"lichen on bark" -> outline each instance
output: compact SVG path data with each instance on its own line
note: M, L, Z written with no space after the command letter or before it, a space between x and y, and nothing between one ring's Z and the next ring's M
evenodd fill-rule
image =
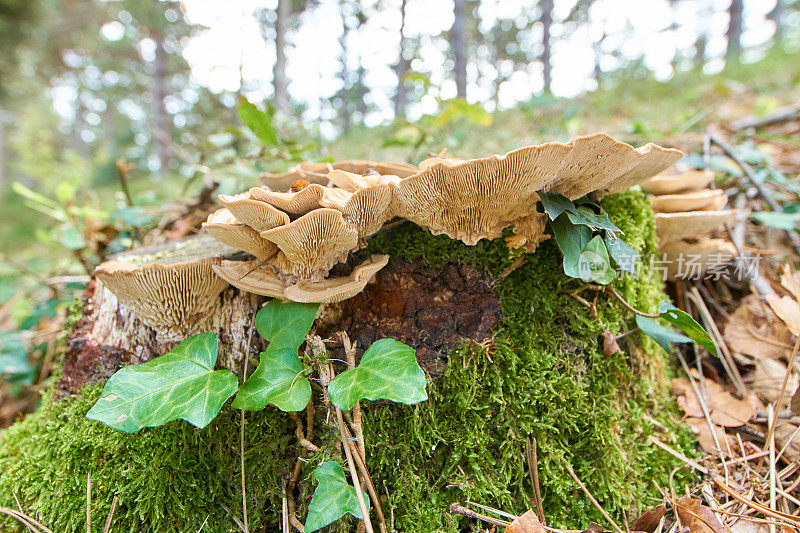
M667 393L668 366L663 352L636 333L626 336L620 354L603 354L603 328L622 334L634 328L633 316L616 301L597 294L597 317L569 294L582 285L563 276L560 255L554 243L547 240L524 264L510 271L518 257L499 239L468 246L405 223L372 238L366 253L389 253L396 262L421 279L455 268L464 279L487 284L502 310L488 339L482 326L466 329L460 342L435 338L437 354L442 372L429 378L429 401L411 407L380 401L363 406L368 467L380 493L388 493L383 512L394 515L397 532L464 531L468 520L445 512L451 502L472 500L520 514L529 507L532 494L525 457L525 438L534 437L538 443L540 480L548 525L578 529L602 518L567 475L564 464L569 464L611 514L646 505L645 496L659 496L653 484L668 486L675 460L646 441L656 431L653 418L671 430L658 437L687 452L692 447L688 434L678 427L676 412ZM97 385L87 385L75 395L58 401L46 395L41 410L0 434L0 505L15 507L15 494L24 509L57 531L77 531L84 527L86 475L92 473L94 518L104 521L115 493L119 498L114 524L119 531L198 531L230 531L234 526L231 514L241 516L237 412L227 406L208 428L197 430L180 421L127 436L82 417L100 392ZM273 408L247 415L246 468L251 531L279 531L281 481L290 475L298 452L291 418ZM631 245L645 255L656 252L653 218L643 194L629 192L605 197L602 203ZM616 281L615 286L634 306L651 312L663 296L663 282L647 268L638 276ZM313 488L311 473L319 461L337 454L331 443L308 457L296 498L302 522ZM358 317L355 311L339 308L323 326L334 331L337 317ZM447 291L430 290L433 300L449 297ZM404 331L417 331L426 322L418 319ZM580 295L593 302L595 294L587 290ZM324 442L326 430L320 426L317 438ZM398 321L411 319L398 311Z

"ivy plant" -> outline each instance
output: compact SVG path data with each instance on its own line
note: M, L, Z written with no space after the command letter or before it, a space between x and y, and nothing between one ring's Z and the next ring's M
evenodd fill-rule
M176 419L182 419L199 428L205 427L218 413L224 403L237 391L237 377L228 370L214 370L218 353L218 339L213 333L203 333L188 338L166 354L146 363L127 366L116 372L106 384L99 399L87 414L88 418L99 421L121 431L132 433L144 427L159 426Z
M304 528L307 533L312 533L338 520L347 513L359 519L364 518L358 503L355 488L347 483L344 471L340 465L332 460L321 464L314 470L314 476L318 483L309 506L308 515ZM369 500L367 494L362 491L364 501L369 511Z

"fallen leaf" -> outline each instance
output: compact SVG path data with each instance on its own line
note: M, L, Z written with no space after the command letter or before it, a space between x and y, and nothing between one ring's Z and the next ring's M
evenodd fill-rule
M658 505L645 511L632 525L630 529L633 531L641 531L647 533L653 533L656 529L667 510L666 506L662 505Z
M755 394L751 393L743 399L738 399L716 382L707 378L702 381L702 386L698 376L694 370L697 388L704 387L704 399L712 420L715 424L726 427L738 427L752 419L758 409L763 409L763 406ZM689 417L704 417L700 403L689 380L684 378L674 378L672 382L672 390L678 404Z
M788 422L779 419L775 428L775 438L778 450L781 450L785 447L784 457L791 461L797 461L800 457L800 434L794 434L798 427Z
M719 453L707 421L705 418L693 418L686 418L684 421L692 430L702 450L709 454L718 455ZM728 450L733 450L736 443L734 439L726 434L724 428L718 426L714 426L715 431L721 450L725 455L729 455Z
M778 317L784 322L791 333L796 336L800 336L800 307L797 302L789 296L778 297L777 295L771 294L765 297L766 301Z
M691 533L724 533L724 528L710 508L703 506L701 501L697 499L686 497L676 503L675 508L678 516L684 527L688 527Z
M794 296L797 301L800 301L800 279L790 264L787 264L782 267L782 273L780 281L782 286Z
M604 329L604 354L607 356L611 356L620 351L620 348L617 342L616 337L612 331L608 329Z
M736 352L758 358L784 358L792 346L791 333L786 326L775 314L769 306L764 304L756 295L749 295L742 300L741 304L733 314L724 329L724 337L729 347Z
M729 528L732 533L769 533L770 529L768 524L761 522L755 522L745 519L739 519Z
M581 533L604 533L604 528L597 523L595 522L590 522L590 525Z
M544 533L545 531L534 511L529 510L515 519L506 529L506 533Z
M794 417L800 415L800 390L796 390L791 399L790 406L791 413Z
M777 402L783 382L785 378L786 366L779 361L770 359L754 361L755 369L751 378L750 389L757 393L769 403L773 403ZM792 374L789 379L784 400L787 401L790 396L794 394L798 387L798 378L796 374Z

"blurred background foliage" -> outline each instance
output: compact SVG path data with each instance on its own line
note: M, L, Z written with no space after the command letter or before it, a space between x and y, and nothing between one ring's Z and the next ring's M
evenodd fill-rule
M644 0L636 5L668 14L648 40L670 35L671 55L656 66L643 47L634 46L636 18L617 0L459 0L428 3L424 0L234 0L218 4L201 0L0 0L0 283L0 373L24 383L34 382L48 349L41 334L50 318L62 319L95 265L109 254L159 238L193 208L219 192L235 192L256 181L261 171L279 172L297 161L360 158L418 161L430 153L477 156L594 131L606 131L634 144L655 141L679 145L714 121L747 113L763 116L800 99L800 1L794 0ZM292 77L310 57L297 54L322 21L337 44L320 41L319 50L335 57L328 78L315 87ZM575 91L554 90L571 69L570 52L583 38L593 59ZM220 66L208 57L205 75L190 48L205 39L207 55L241 38L241 53ZM257 76L244 58L253 52L235 26L256 28L264 51ZM221 41L208 17L190 15L209 11L239 18ZM394 58L379 67L366 63L371 45ZM234 75L223 84L213 82L216 67ZM431 27L426 9L448 14ZM504 103L504 91L513 89L515 97Z

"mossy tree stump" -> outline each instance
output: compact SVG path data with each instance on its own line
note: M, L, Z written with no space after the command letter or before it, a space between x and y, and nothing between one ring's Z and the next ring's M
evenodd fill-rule
M586 288L580 295L595 306L593 311L570 295L583 285L563 275L560 253L551 238L522 265L501 238L469 246L404 223L373 238L364 253L389 253L393 259L366 291L353 299L324 307L314 327L325 338L344 329L362 350L377 338L394 337L416 348L419 362L429 375L429 401L410 407L383 401L365 403L363 418L368 466L397 532L468 531L470 520L447 513L450 503L471 500L520 514L531 505L532 491L525 456L526 439L537 439L540 482L548 526L580 528L603 519L567 474L564 464L569 464L606 509L616 515L646 507L645 495L658 496L653 482L666 486L675 464L670 456L649 444L647 437L655 432L678 448L691 446L686 433L677 427L666 387L668 369L664 354L637 333L623 337L620 353L604 354L604 329L619 335L636 327L631 314L615 301ZM0 434L0 505L16 508L15 495L24 510L55 531L77 531L85 529L86 478L92 474L92 515L98 524L106 519L114 495L118 496L113 531L236 531L233 515L242 515L239 445L239 412L227 407L202 431L180 421L126 435L83 417L100 393L102 381L123 365L146 360L172 347L157 343L152 331L117 306L110 293L95 287L85 316L70 335L61 371L37 412ZM270 407L246 415L245 460L250 531L280 531L282 485L292 474L299 452L293 419ZM222 365L240 372L252 316L262 299L230 289L222 294L224 314L219 321ZM603 205L630 245L645 255L656 253L653 217L642 193L628 192L604 197ZM338 432L318 409L315 426L319 452L309 454L293 496L302 523L314 486L311 472L321 461L339 457ZM646 269L637 276L614 281L619 292L637 308L652 311L664 294L661 279ZM355 521L343 519L331 530L352 531ZM254 334L251 347L256 354L263 342ZM330 343L333 358L342 349Z

